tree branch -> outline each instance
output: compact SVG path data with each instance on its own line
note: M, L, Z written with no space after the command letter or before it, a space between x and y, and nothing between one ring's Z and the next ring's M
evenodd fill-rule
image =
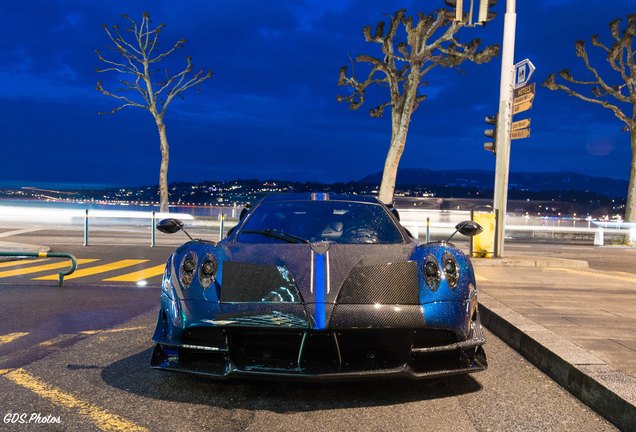
M97 83L97 90L106 95L125 102L122 106L115 108L112 113L129 106L144 108L151 112L155 118L163 118L168 106L175 96L179 96L191 87L198 86L204 81L212 76L212 72L199 71L188 79L189 73L193 70L191 58L187 56L187 66L180 72L171 76L166 72L166 80L157 84L153 83L152 77L157 71L149 66L162 60L184 45L185 39L180 39L167 51L151 57L157 45L159 34L165 26L164 23L151 29L150 22L150 15L145 11L139 26L135 20L126 15L122 17L131 23L125 30L134 42L129 42L120 31L118 26L112 26L112 30L104 24L103 28L110 40L114 45L113 49L127 62L112 61L104 57L99 50L95 50L99 60L108 66L97 70L97 72L115 72L126 75L132 75L134 80L123 79L119 81L125 86L115 92L105 90L101 82ZM134 101L120 92L135 90L141 97L144 103ZM157 96L166 93L165 100L157 101ZM155 87L160 90L155 91Z
M560 90L565 91L568 95L573 96L585 101L599 105L611 110L615 115L618 118L629 126L630 124L630 120L621 110L618 106L610 104L610 103L604 100L596 99L588 97L562 84L557 83L555 79L555 75L551 74L542 85L551 90Z

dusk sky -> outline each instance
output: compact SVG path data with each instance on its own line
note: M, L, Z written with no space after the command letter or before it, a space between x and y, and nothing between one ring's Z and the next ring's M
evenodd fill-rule
M360 53L380 55L377 45L364 43L361 28L386 19L386 14L406 7L408 14L429 13L444 6L443 0L395 1L362 0L102 1L33 0L0 2L0 140L2 147L0 184L15 182L25 185L44 182L122 185L157 185L160 158L157 128L148 111L132 107L112 115L97 115L116 107L118 102L94 90L98 79L112 85L120 76L95 72L99 65L94 49L107 53L108 38L100 25L124 24L122 13L139 20L143 11L149 11L154 24L166 23L159 42L165 50L181 37L188 43L164 65L176 73L190 54L196 67L214 70L214 77L203 83L200 95L192 89L169 107L165 120L171 149L169 182L245 178L307 180L327 182L356 180L382 169L390 137L390 112L380 119L368 117L376 99L354 112L335 98L346 89L337 86L338 69ZM533 109L514 119L532 118L532 138L512 142L511 171L567 171L624 179L629 176L629 136L610 111L540 86L548 74L569 67L576 78L589 78L574 50L575 41L597 35L610 45L609 22L636 12L636 0L517 0L516 62L528 57L538 69L532 79L538 87ZM485 65L463 64L459 70L438 68L426 77L428 98L414 114L401 167L435 169L494 169L494 155L483 149L484 116L497 112L501 57ZM505 0L496 5L497 18L484 27L462 29L456 37L465 43L478 36L484 44L501 43ZM603 54L590 46L590 57L603 71L607 69Z

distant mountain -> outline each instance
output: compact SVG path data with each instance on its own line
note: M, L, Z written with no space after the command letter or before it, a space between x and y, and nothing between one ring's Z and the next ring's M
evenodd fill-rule
M559 172L512 172L509 176L509 189L533 191L562 191L573 190L598 193L613 197L625 197L627 193L628 181L604 177L595 177L577 173ZM427 169L408 168L398 170L397 185L401 187L410 186L442 186L472 188L488 190L492 190L494 185L494 171L480 170L457 170L439 171ZM380 184L382 173L378 172L360 179L357 183L366 184Z

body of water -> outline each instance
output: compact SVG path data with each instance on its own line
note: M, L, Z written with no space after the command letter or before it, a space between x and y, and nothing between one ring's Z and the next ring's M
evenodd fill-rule
M76 201L71 202L61 201L27 200L0 199L0 214L2 207L26 207L35 209L40 208L45 209L100 210L105 210L122 211L159 212L159 206L155 205L95 202L88 201L84 202ZM243 207L193 206L172 206L168 207L170 212L191 214L196 217L217 217L221 212L230 217L237 217Z

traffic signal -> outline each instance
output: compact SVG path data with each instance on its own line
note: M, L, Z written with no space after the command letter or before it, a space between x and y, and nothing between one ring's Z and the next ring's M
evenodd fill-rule
M495 18L496 14L495 12L489 12L489 8L497 4L497 0L480 0L478 18L477 23L482 24Z
M452 21L463 21L463 0L445 0L445 4L455 9L456 10L449 10L445 12L446 18Z
M496 155L496 139L497 121L498 115L490 116L485 117L485 122L488 124L493 126L493 129L487 129L484 131L484 135L489 138L493 139L493 141L484 143L484 149L492 152Z

